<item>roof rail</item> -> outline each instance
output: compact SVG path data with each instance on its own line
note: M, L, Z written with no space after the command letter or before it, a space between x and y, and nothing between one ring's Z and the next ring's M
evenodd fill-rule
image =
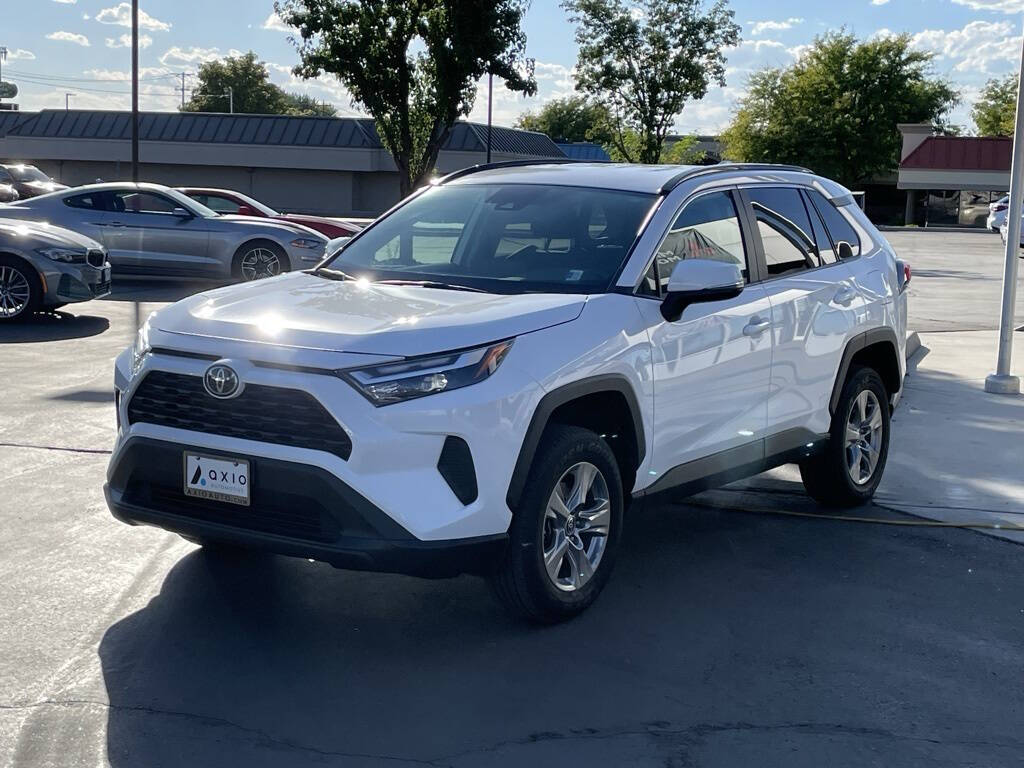
M519 167L537 165L560 164L568 164L580 162L571 158L538 158L531 159L500 161L475 165L455 171L440 178L434 184L439 185L444 184L459 178L479 172L495 169Z
M792 165L757 163L721 163L711 166L701 166L690 168L676 175L662 185L660 192L666 194L688 179L721 171L783 171L813 173L810 169Z

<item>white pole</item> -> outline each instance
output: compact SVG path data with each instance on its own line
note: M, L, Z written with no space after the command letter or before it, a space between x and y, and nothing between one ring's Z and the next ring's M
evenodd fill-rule
M993 393L1018 394L1021 390L1019 377L1010 374L1013 340L1018 264L1021 241L1022 196L1024 192L1024 110L1021 98L1021 87L1024 83L1024 47L1022 49L1012 156L1009 202L1007 214L1007 238L1005 246L1005 262L1003 280L1001 315L996 372L986 377L985 391Z

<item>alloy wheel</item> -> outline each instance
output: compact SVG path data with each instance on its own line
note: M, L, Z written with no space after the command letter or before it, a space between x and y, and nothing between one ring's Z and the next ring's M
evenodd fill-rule
M612 518L607 481L599 469L589 462L581 462L567 469L555 485L548 502L543 527L543 556L545 569L551 581L558 590L570 592L580 589L593 577L605 552Z
M19 270L14 267L6 266L0 266L0 317L13 318L25 311L31 296L31 288L27 277Z
M877 397L873 391L866 389L861 391L852 405L847 423L845 445L846 449L847 467L851 480L857 485L864 485L871 480L878 464L883 435L883 423L881 406Z
M281 263L279 257L270 249L258 247L250 250L242 257L240 264L241 274L244 280L248 281L271 277L281 273Z

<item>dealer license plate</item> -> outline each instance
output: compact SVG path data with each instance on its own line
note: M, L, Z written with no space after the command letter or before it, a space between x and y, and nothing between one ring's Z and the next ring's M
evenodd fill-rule
M250 468L248 460L219 457L214 457L187 452L184 455L184 495L248 506L250 502Z

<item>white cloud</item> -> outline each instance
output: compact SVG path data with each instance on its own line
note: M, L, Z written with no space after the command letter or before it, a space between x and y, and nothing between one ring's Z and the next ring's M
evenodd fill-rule
M118 5L103 9L95 16L95 20L101 23L127 27L131 28L131 3L123 2ZM168 31L172 24L161 21L150 16L144 11L139 9L139 28L154 31Z
M760 40L744 40L740 43L740 47L753 49L755 53L759 54L764 50L785 50L786 46L782 43L778 41L766 39Z
M58 41L71 42L87 48L90 44L88 38L84 35L65 31L58 31L45 35L47 39Z
M961 72L978 72L985 73L1006 68L1007 63L1019 60L1021 49L1021 41L1017 25L1008 21L996 22L972 21L959 30L926 29L912 36L912 45L917 49L935 52L937 56L955 63L955 70Z
M126 33L121 35L116 39L107 37L105 41L106 47L114 49L123 48L130 48L132 44L132 38L130 34ZM148 48L153 42L153 38L145 34L140 34L139 39L139 47L142 49Z
M875 6L879 6L887 4L890 0L871 0L871 4Z
M286 25L276 12L271 12L261 26L262 29L279 32L290 33L295 32L295 29Z
M952 0L955 4L967 6L973 10L980 10L997 12L1001 12L1007 14L1015 14L1024 10L1024 0Z
M34 53L28 50L20 48L8 51L8 60L33 60L37 58Z
M778 31L791 29L795 25L801 24L805 19L797 17L791 17L780 21L765 20L767 21L748 22L750 26L750 34L755 35L759 35L767 31Z
M186 49L176 46L174 46L161 55L159 59L160 63L164 65L175 64L182 64L191 65L208 62L222 57L221 51L217 47L209 48L193 47Z
M76 0L55 0L53 1L62 4L74 4L78 1Z

